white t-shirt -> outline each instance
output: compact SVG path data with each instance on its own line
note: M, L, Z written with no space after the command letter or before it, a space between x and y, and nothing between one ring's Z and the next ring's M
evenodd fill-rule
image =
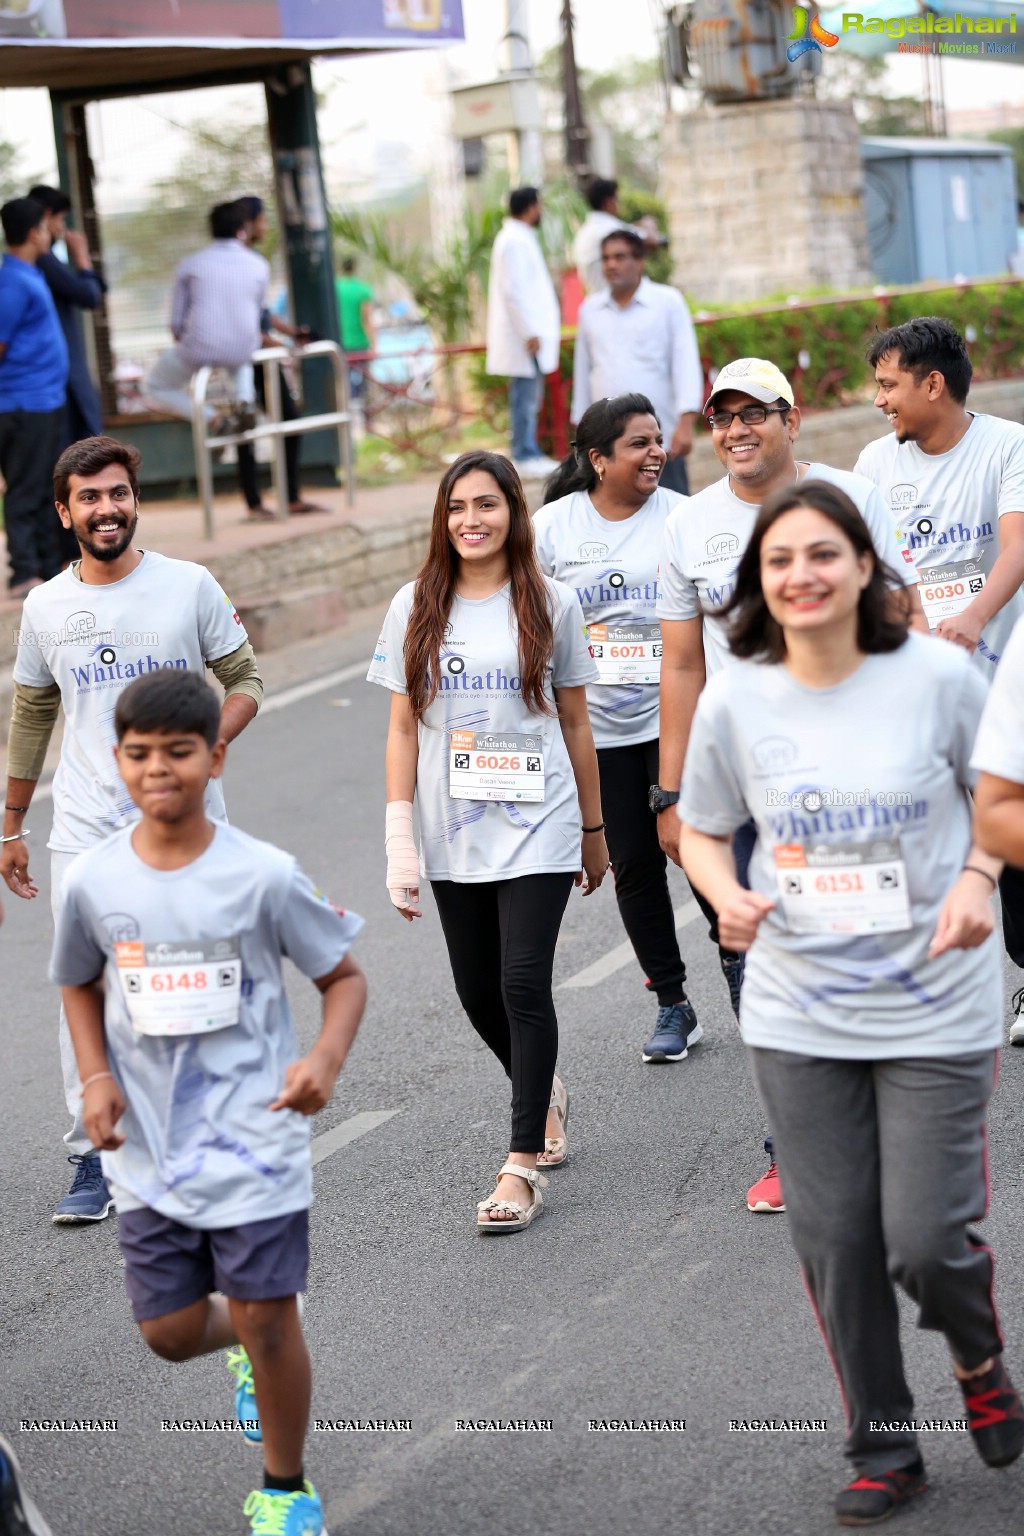
M643 236L646 232L603 210L590 210L573 240L573 259L580 278L588 294L604 290L607 286L604 279L601 246L603 240L610 234L623 229L630 230Z
M588 624L605 626L610 640L616 631L651 634L646 646L659 652L652 660L660 671L660 633L657 628L658 562L663 530L670 512L684 499L676 493L659 487L639 510L622 521L604 519L586 492L576 492L543 506L533 518L538 558L545 573L575 588ZM587 689L590 720L597 747L612 747L655 740L659 733L659 685L655 683L594 684Z
M922 597L931 626L965 606L988 578L999 552L998 520L1007 513L1024 511L1024 425L986 415L973 413L971 425L956 446L944 454L925 454L916 442L899 443L894 434L870 443L861 453L855 469L877 484L897 520L911 558L920 573ZM974 656L984 676L990 681L1017 619L1024 615L1024 593L1018 591L986 626Z
M681 621L704 615L703 638L708 677L732 661L726 624L718 615L733 594L739 562L748 544L760 507L742 500L732 491L728 475L692 497L674 511L667 522L661 552L658 618ZM823 480L842 489L856 504L870 531L877 555L910 585L918 578L899 542L894 523L875 487L861 475L835 469L820 463L809 463L801 481Z
M1017 622L1003 651L1002 661L995 671L971 758L972 769L989 773L997 777L1024 784L1024 619Z
M246 631L229 599L206 567L147 551L135 569L121 580L105 585L85 584L67 570L29 593L24 605L13 680L33 688L59 684L66 728L53 784L54 819L48 847L56 851L79 852L105 839L112 831L137 821L140 815L117 770L113 753L115 743L114 714L119 694L134 678L167 667L203 672L206 665L234 652L247 641ZM207 814L214 820L227 819L220 780L211 780L206 799Z
M115 1184L118 1209L149 1207L192 1228L210 1229L230 1227L306 1209L311 1201L310 1119L296 1111L268 1109L283 1087L286 1067L299 1056L282 975L282 954L312 979L328 974L341 962L364 923L355 913L341 913L315 889L291 855L231 827L220 825L201 857L177 871L154 870L134 853L129 827L73 861L67 873L50 970L52 982L80 986L105 974L104 1026L110 1067L126 1099L122 1148L102 1154L104 1174ZM136 1031L129 1014L129 998L138 995L128 956L137 946L140 962L157 968L165 998L169 976L177 983L177 998L195 997L197 956L208 955L210 993L221 984L222 967L240 967L237 1023L205 1033L154 1035Z
M540 715L528 710L521 694L516 624L508 584L490 597L479 601L455 596L440 653L442 675L438 694L420 722L416 793L420 825L421 872L426 879L468 883L492 881L528 874L580 870L581 823L576 783L556 713ZM498 763L512 756L542 764L543 800L512 796L507 800L456 798L449 794L456 752L451 733L472 734L478 749L481 737L529 739L534 745L517 752L501 747L484 752ZM579 601L569 588L545 578L553 615L554 647L544 692L554 708L554 688L588 685L596 676ZM406 694L404 643L416 583L409 583L397 593L386 616L367 679L394 692ZM475 762L479 751L466 751L469 762Z
M933 960L927 954L942 905L971 848L970 755L985 699L985 686L963 650L912 633L896 652L868 656L853 675L831 689L810 689L795 681L785 666L738 660L710 679L697 704L683 778L679 816L702 833L724 837L753 816L758 834L750 870L750 887L776 901L748 954L741 1005L741 1028L747 1044L824 1057L867 1059L955 1056L998 1046L1003 1032L1000 948L993 934L979 949L949 951ZM787 870L795 872L804 894L817 883L812 867L847 864L866 858L863 880L872 915L880 913L878 889L909 898L909 928L860 934L795 931L792 907L787 914ZM894 839L905 869L895 878L873 859L891 864ZM796 869L807 854L812 875Z

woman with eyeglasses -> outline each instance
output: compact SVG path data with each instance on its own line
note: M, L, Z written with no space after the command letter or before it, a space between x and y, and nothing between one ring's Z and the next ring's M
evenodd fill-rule
M717 911L722 941L747 955L740 1024L774 1133L793 1243L840 1382L847 1415L846 1452L857 1474L834 1506L840 1525L876 1524L926 1487L911 1393L904 1374L895 1281L918 1307L918 1325L945 1335L976 1450L989 1466L1006 1466L1024 1450L1024 1411L1002 1363L1003 1342L993 1296L993 1256L972 1228L988 1206L985 1125L1001 1034L1001 966L990 901L1001 866L971 841L970 757L987 690L965 652L912 633L897 614L866 524L849 497L830 483L809 481L771 495L755 521L726 611L733 663L711 678L696 707L679 808L683 866ZM748 889L737 880L730 837L750 817L757 828Z
M667 878L667 866L649 801L651 786L658 784L659 683L662 647L656 613L659 548L666 520L684 498L659 485L667 454L651 400L639 393L595 401L580 417L573 452L545 488L545 504L533 517L538 558L545 573L574 588L582 605L600 680L587 687L587 701L600 770L602 806L620 916L658 1009L653 1031L646 1030L641 1060L648 1063L682 1062L704 1033L685 991L685 976Z
M663 850L679 863L679 821L675 809L694 711L706 679L733 663L722 613L733 592L738 564L748 543L762 502L772 493L815 478L837 485L852 499L868 526L879 561L896 572L898 584L915 584L917 575L898 544L894 521L875 486L864 477L795 456L801 417L792 384L774 363L762 358L739 358L718 372L704 409L715 451L727 473L669 516L661 550L658 613L663 641L658 834ZM767 1170L746 1192L747 1209L760 1213L781 1212L786 1208L770 1135L764 1143L769 1162ZM721 941L713 909L699 889L694 889L708 922L737 1016L743 971L743 959ZM754 829L747 825L737 832L734 849L741 882L750 859ZM922 612L912 622L927 631Z
M553 958L560 926L574 882L586 895L600 887L608 867L597 765L586 705L586 684L596 675L574 593L543 575L536 559L530 514L519 477L508 458L482 451L464 453L446 470L437 492L428 550L418 577L397 592L386 617L367 678L392 693L385 763L387 884L392 903L409 923L420 916L420 874L431 883L459 998L473 1026L512 1081L511 1147L492 1194L477 1205L477 1230L490 1234L522 1231L540 1214L547 1177L541 1170L564 1162L568 1094L555 1074L559 1035L552 993ZM413 799L421 822L418 850L413 828Z

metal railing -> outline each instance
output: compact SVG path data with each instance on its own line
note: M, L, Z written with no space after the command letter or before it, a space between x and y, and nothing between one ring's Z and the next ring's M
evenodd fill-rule
M209 436L206 416L208 383L216 368L207 365L198 370L192 380L192 426L197 483L203 507L205 535L211 540L215 537L212 450L271 439L273 443L272 478L278 517L284 521L289 515L285 446L286 437L333 427L337 429L340 466L349 507L353 504L355 484L347 362L337 342L318 340L288 348L276 346L261 348L253 354L253 364L263 368L267 421L241 433ZM280 368L283 362L319 356L330 357L334 378L335 410L286 421L282 420Z

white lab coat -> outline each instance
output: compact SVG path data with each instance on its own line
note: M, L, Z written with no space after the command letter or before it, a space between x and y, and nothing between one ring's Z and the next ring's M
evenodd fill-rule
M554 373L558 363L560 324L559 304L535 228L518 219L506 218L492 248L488 297L486 369L491 374L510 377L531 377L538 363L542 374ZM525 341L534 335L541 340L536 362L526 348Z

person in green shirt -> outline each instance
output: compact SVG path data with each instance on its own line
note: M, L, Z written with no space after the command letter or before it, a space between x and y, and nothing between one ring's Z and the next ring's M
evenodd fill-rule
M342 260L342 274L335 279L335 286L342 346L347 354L376 351L376 338L372 315L373 292L369 285L355 274L355 258L348 256ZM350 396L353 402L361 401L365 386L365 371L359 367L349 367Z

